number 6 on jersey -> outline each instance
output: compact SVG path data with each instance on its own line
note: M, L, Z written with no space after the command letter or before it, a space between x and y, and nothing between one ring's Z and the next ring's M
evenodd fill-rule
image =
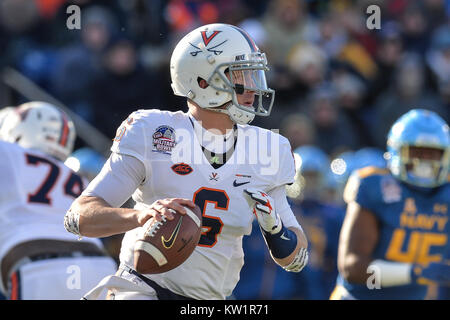
M217 242L217 236L221 233L223 225L222 220L218 217L210 216L206 214L207 203L214 203L216 209L224 210L228 210L229 198L227 194L224 190L203 187L194 192L193 202L199 206L201 210L202 214L202 229L203 229L198 245L204 247L213 247Z

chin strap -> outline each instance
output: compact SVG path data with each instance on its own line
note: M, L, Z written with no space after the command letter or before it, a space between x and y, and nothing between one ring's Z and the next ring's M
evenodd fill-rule
M255 116L253 113L247 112L241 110L232 103L232 101L230 101L219 107L209 108L206 109L216 112L227 114L234 123L241 124L241 125L248 124L252 122Z

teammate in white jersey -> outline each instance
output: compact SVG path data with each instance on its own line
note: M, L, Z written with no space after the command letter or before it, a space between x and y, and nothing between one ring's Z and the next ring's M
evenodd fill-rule
M52 105L41 102L30 102L16 108L5 117L0 134L4 141L0 141L0 239L0 290L8 299L80 299L86 291L107 275L116 270L116 266L112 258L105 256L101 242L97 239L75 240L63 227L64 214L68 209L75 198L81 194L85 181L67 167L62 162L72 150L75 138L75 131L72 121L62 112Z
M86 295L85 299L94 299L105 287L110 289L110 297L117 299L224 299L231 294L239 279L239 274L244 261L242 238L250 233L253 219L257 218L263 235L275 262L288 271L299 272L308 261L307 241L286 200L285 185L293 182L295 171L294 161L288 140L274 132L248 125L256 115L269 116L275 92L268 88L265 79L267 59L244 30L225 24L210 24L192 31L177 44L171 59L172 86L175 94L187 97L188 113L154 110L139 110L131 114L120 126L111 149L112 154L100 173L74 203L66 215L65 223L67 231L87 237L100 237L125 232L120 255L121 264L116 275L106 279ZM181 265L165 273L142 275L133 270L133 248L141 228L148 219L173 219L172 209L185 214L184 206L193 207L196 203L203 211L201 239L193 254ZM135 209L119 208L131 195L136 203Z

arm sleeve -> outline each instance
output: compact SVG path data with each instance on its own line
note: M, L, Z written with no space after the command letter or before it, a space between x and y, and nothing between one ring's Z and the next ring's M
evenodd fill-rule
M293 212L287 200L285 190L285 186L283 185L271 190L268 194L274 199L275 207L275 212L279 214L283 224L286 227L294 227L302 230L302 229Z
M102 198L113 207L119 207L123 205L143 182L146 178L145 168L143 163L135 157L127 155L121 155L116 153L112 153L100 172L91 182L82 194L84 196L94 196Z

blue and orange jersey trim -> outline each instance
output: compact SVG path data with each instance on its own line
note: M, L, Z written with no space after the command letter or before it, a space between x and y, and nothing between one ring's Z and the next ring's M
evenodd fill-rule
M10 300L17 300L21 299L20 288L20 275L18 270L11 275L11 285L10 296Z

